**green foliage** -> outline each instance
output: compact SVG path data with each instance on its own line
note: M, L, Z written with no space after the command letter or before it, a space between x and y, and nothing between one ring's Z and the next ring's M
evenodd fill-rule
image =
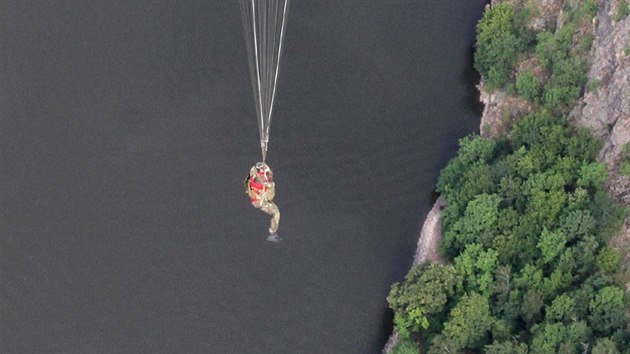
M565 3L564 13L565 21L568 23L579 24L585 22L590 22L596 16L597 12L597 0L566 0Z
M613 341L609 338L603 338L599 340L598 340L594 347L593 346L592 354L620 354L620 351L618 350L616 345L614 341Z
M476 293L464 295L451 311L448 321L444 325L443 335L454 345L454 350L458 351L464 348L477 349L481 349L495 320L491 315L489 305L488 298Z
M403 284L395 283L392 287L390 294L387 299L390 306L394 312L394 321L396 328L403 337L409 337L412 333L429 329L432 323L437 322L444 311L447 300L453 293L455 285L459 282L454 268L450 265L430 264L426 263L412 269L407 275Z
M534 336L530 348L530 352L533 354L557 353L560 346L564 340L567 333L567 329L562 323L544 323L533 328Z
M525 39L521 37L522 33L519 29L524 27L516 23L513 7L507 3L502 3L493 6L485 12L483 17L477 26L477 49L475 53L475 68L486 78L486 82L489 88L492 89L504 86L508 81L511 72L517 60L518 54L525 49Z
M571 25L566 25L554 33L548 32L542 32L537 35L537 44L535 50L536 57L541 64L546 69L553 69L553 64L567 59L573 42L573 31L575 30L575 26Z
M600 251L596 259L596 263L601 272L610 273L618 270L620 265L620 261L619 252L613 248L609 246L604 246Z
M544 304L544 300L543 295L540 291L536 290L528 290L523 297L521 305L521 316L522 320L526 323L530 325L539 321L542 317L541 311Z
M621 156L620 163L620 173L623 175L630 175L630 143L624 145Z
M601 80L597 79L593 79L588 82L587 87L589 92L593 92L597 90L600 86L601 84Z
M585 188L592 187L602 187L608 176L605 165L602 163L584 163L581 168L579 177L577 181L577 185Z
M629 5L627 0L619 0L619 3L617 11L614 17L614 21L619 21L624 18L630 14L630 5Z
M568 23L553 33L549 32L542 32L537 35L536 40L535 55L542 66L550 72L550 78L542 90L542 103L546 109L557 114L567 113L572 107L575 101L581 94L587 78L588 65L584 57L589 50L594 37L591 33L587 33L578 39L574 38L579 23L586 17L592 18L597 10L597 5L592 1L585 1L585 4L572 7L567 13L569 17Z
M587 78L586 74L588 66L584 60L578 57L570 57L552 62L553 67L551 77L549 83L545 86L542 99L545 107L551 111L560 114L566 113L572 108L575 101L581 94Z
M504 341L502 342L495 342L485 347L485 353L488 354L528 354L527 344L517 342L509 341Z
M592 340L592 333L584 321L578 321L567 324L556 322L546 322L538 324L532 327L532 331L534 335L532 341L530 348L530 353L534 354L559 353L580 353L585 352L585 344L587 348Z
M622 327L625 321L624 316L625 305L624 302L624 293L622 289L612 286L607 286L609 287L602 288L590 302L589 307L590 312L589 321L593 329L603 334L611 334L618 328Z
M583 35L583 36L580 42L577 47L577 51L581 54L583 55L587 54L590 50L595 37L593 33L592 32L588 32ZM597 86L599 86L600 82L599 83L598 81Z
M596 225L600 232L603 238L607 239L610 235L618 229L627 213L627 210L621 206L612 203L610 196L606 193L600 190L597 190L592 197L590 209L597 221Z
M545 319L550 322L556 321L561 322L569 321L574 314L574 310L575 302L571 297L566 294L562 294L553 300L551 304L547 306L545 311L546 315Z
M542 254L542 261L545 263L549 263L557 256L566 249L567 236L561 231L554 232L550 232L545 228L538 242L537 246L540 250Z
M396 314L395 322L408 334L415 332L423 333L429 353L459 352L465 350L507 351L518 352L529 346L529 353L574 353L583 351L582 342L592 348L600 338L609 337L617 347L626 346L630 333L626 332L623 314L626 302L621 289L615 286L610 276L619 266L619 256L605 244L610 231L623 220L624 214L603 191L603 183L607 177L604 165L594 162L600 144L587 130L570 128L566 121L543 110L523 118L514 125L509 139L492 140L476 137L462 139L460 153L444 168L437 187L448 202L442 213L443 238L440 251L453 265L449 272L446 296L439 299L430 311L424 302L438 298L434 295L422 295L431 288L424 285L427 281L407 279L402 287L411 289L415 283L419 288L408 293L396 284L389 299ZM397 303L396 297L409 299Z
M473 200L469 202L463 216L453 225L452 229L448 231L448 235L442 245L443 249L461 249L466 245L478 239L482 244L489 244L492 237L497 233L497 221L499 217L499 205L502 199L495 194L480 194Z
M454 259L454 266L460 280L459 289L461 290L466 289L478 292L484 294L488 294L490 290L490 286L494 279L493 275L498 265L498 255L496 251L492 249L484 251L481 245L477 244L468 244L461 255Z
M589 20L589 21L597 15L597 12L598 6L595 0L585 0L584 3L584 8L586 16L588 16L587 20Z
M532 102L538 102L540 98L541 92L541 81L531 72L520 73L517 77L515 87L516 85L516 91L518 95Z
M392 354L416 354L420 353L420 350L418 344L411 340L407 339L402 339L396 346L392 348Z

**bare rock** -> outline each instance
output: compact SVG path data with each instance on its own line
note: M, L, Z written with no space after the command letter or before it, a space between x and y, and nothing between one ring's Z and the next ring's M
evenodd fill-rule
M536 13L533 15L529 25L530 28L536 31L551 30L557 25L557 21L558 15L562 13L562 8L563 10L565 0L541 0L536 5Z
M517 119L531 112L533 107L528 101L508 94L502 89L490 92L486 89L483 80L477 87L480 93L480 101L484 104L484 108L481 119L480 126L481 135L487 137L494 137L506 134L510 127L510 123L515 119Z
M616 200L630 206L630 177L620 175L618 171L620 157L623 147L630 142L630 57L625 50L630 47L630 16L616 23L613 18L617 10L618 0L602 0L598 11L595 32L595 37L591 51L592 63L588 76L591 88L596 87L592 92L586 92L581 102L569 115L570 121L574 124L590 128L594 134L602 140L604 144L599 156L600 161L606 163L610 176L607 187Z

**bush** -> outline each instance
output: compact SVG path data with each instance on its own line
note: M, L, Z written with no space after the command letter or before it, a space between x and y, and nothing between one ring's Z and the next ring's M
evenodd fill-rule
M617 11L614 17L614 20L618 22L619 21L624 18L630 14L630 7L627 0L619 0L619 3Z
M420 350L418 344L411 340L407 339L402 339L396 346L392 348L392 354L419 354Z
M580 97L582 91L587 79L587 65L584 60L576 56L570 56L563 59L555 58L552 62L552 72L549 83L545 86L543 97L543 102L546 108L557 114L563 114L569 111L573 106L576 99Z
M449 265L443 265L426 263L413 268L407 275L403 284L395 283L392 288L387 300L394 313L394 323L398 331L403 338L408 338L413 333L422 330L427 330L439 322L449 296L453 294L454 288L458 282L454 268Z
M486 12L477 26L477 40L476 45L477 49L475 53L474 64L475 68L485 77L488 88L495 89L504 86L508 81L511 72L517 60L518 54L524 50L525 44L523 38L518 37L517 29L514 19L514 11L511 5L507 3L502 3L493 6Z
M625 175L630 175L630 143L629 143L624 146L624 147L621 154L620 165L620 174Z
M529 72L525 72L518 75L516 81L516 90L517 94L523 98L532 102L537 102L540 100L541 88L541 82L533 73Z
M601 338L596 344L593 348L592 354L620 354L619 350L617 348L616 344L609 338Z
M613 248L609 246L602 248L602 249L597 257L597 265L599 269L603 272L608 273L613 272L619 269L620 263L620 257L618 251Z
M593 92L597 90L600 86L601 84L601 80L597 79L594 79L589 81L587 87L589 92Z

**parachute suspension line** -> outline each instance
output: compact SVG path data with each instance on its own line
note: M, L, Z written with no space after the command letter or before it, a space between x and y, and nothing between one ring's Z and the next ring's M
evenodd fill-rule
M262 94L261 83L260 70L258 48L257 38L256 31L256 14L254 0L251 0L252 6L252 14L254 47L256 67L256 74L258 93L258 100L259 112L258 117L260 121L259 124L259 131L261 138L261 146L263 162L265 162L266 158L267 145L262 146L263 138L264 120L262 102Z
M289 0L240 0L251 77L259 129L262 157L265 162L272 116L276 93L280 60L282 52L289 5Z
M271 120L273 108L273 103L275 98L279 68L280 65L279 60L281 56L282 52L282 47L284 36L286 20L286 15L288 0L285 0L283 8L282 24L281 24L279 44L278 54L278 58L274 77L273 88L271 98L271 102L268 115L269 117L269 124L267 125L265 135L269 138L269 131ZM266 155L267 144L265 144L265 151L263 154L263 162L265 161Z

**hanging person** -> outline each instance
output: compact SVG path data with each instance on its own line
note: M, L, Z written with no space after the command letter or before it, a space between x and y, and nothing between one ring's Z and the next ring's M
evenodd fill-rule
M249 176L244 180L245 190L246 194L250 197L253 206L272 216L269 231L268 241L277 242L281 241L280 237L276 234L279 226L280 214L278 207L273 201L275 194L275 183L273 180L273 174L269 166L263 162L257 162L250 170Z

